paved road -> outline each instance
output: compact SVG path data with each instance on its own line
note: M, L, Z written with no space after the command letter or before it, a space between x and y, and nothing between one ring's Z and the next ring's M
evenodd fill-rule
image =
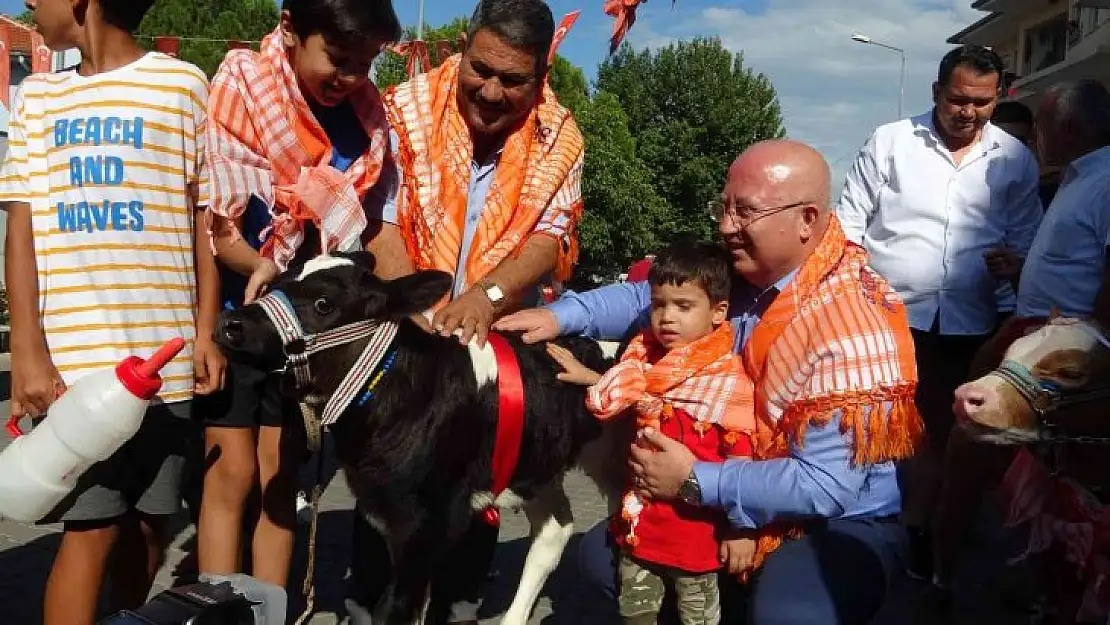
M1022 595L1021 584L999 582L1013 576L1002 571L1003 535L993 529L996 525L987 521L981 534L989 539L976 546L967 570L960 580L955 613L941 618L930 609L920 586L907 582L900 584L877 623L884 625L983 625L1026 625L1028 619L1001 606L1003 589ZM0 623L7 625L32 625L40 622L42 590L59 539L57 526L37 527L0 520ZM318 603L320 611L311 622L318 625L338 623L345 583L353 500L340 476L331 483L323 499L318 542ZM504 515L499 548L483 613L487 616L486 625L497 623L497 616L507 608L526 552L527 525L522 513ZM531 622L546 625L592 625L574 610L574 591L566 582L575 578L572 548L551 580ZM579 529L585 529L604 517L605 508L596 490L579 473L568 476L567 485ZM183 517L167 561L159 574L155 593L170 586L178 573L191 570L189 554L193 546L193 530ZM295 604L305 560L303 552L298 554L289 592ZM0 415L7 415L7 404L0 404ZM0 439L0 448L8 442Z

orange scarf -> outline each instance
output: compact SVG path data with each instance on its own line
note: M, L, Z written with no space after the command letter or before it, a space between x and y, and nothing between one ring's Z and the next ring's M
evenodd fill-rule
M272 223L261 235L265 243L260 253L284 268L304 241L304 223L313 222L320 230L322 251L358 249L367 223L361 200L378 179L388 143L388 129L378 90L369 82L350 96L351 104L370 141L367 150L343 173L330 166L333 146L300 91L277 28L263 39L260 53L242 49L229 52L211 83L207 132L207 155L211 179L210 213L234 220L242 214L253 194L270 206Z
M657 342L650 329L642 333L631 342L618 364L605 373L598 382L587 390L587 407L600 419L608 419L635 405L640 427L655 426L677 409L683 410L696 420L699 431L704 431L716 424L731 432L754 432L755 428L752 383L745 373L741 360L733 351L734 335L731 325L725 323L706 336L681 347L669 351Z
M824 427L839 412L841 433L849 439L854 466L865 466L910 457L924 429L914 403L917 379L913 345L904 305L886 281L867 266L867 254L861 247L846 240L837 218L833 216L824 237L791 282L763 314L745 348L745 361L756 384L756 417L755 458L764 459L788 457L792 446L801 444L808 426ZM760 529L755 568L788 536L800 535L799 525L778 523Z
M569 217L569 246L561 245L555 278L565 281L577 259L577 236L573 229L581 217L582 203L579 182L585 141L568 110L558 104L552 91L545 85L542 96L520 128L506 139L465 266L459 267L474 141L457 105L457 86L461 55L453 56L435 69L387 91L383 99L390 124L399 137L398 156L403 174L403 189L398 198L398 218L409 254L419 269L435 269L454 274L464 270L464 288L477 283L505 259L518 252L549 207L555 205Z
M605 373L599 381L588 389L586 403L591 412L600 419L607 420L635 405L638 427L659 427L661 421L672 418L675 409L685 410L696 422L695 428L702 434L717 424L725 430L724 439L733 445L739 431L750 435L755 429L752 382L745 373L740 358L733 352L735 336L731 325L725 322L707 336L669 351L658 342L649 328L631 342L618 364ZM649 503L631 490L622 498L621 513L627 524L627 532L622 538L631 548L639 545L637 527L644 509Z

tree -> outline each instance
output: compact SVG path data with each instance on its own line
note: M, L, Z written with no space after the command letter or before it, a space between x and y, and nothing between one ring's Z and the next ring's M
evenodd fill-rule
M549 74L549 83L559 99L560 103L575 112L588 100L586 78L582 71L564 58L557 55ZM424 29L423 38L428 44L430 60L433 67L438 65L451 55L462 51L462 43L468 29L469 19L464 17L459 17L440 27ZM398 84L408 79L406 68L405 59L396 53L386 50L375 63L374 80L379 89L384 91L387 87ZM436 45L440 40L452 43L449 53L440 55ZM408 40L416 39L415 27L407 27L403 39Z
M784 136L780 105L770 79L745 67L741 55L728 52L717 39L696 39L651 51L636 52L627 44L599 67L596 89L614 94L627 114L630 133L636 138L637 154L648 169L653 187L669 206L674 231L668 238L679 236L713 237L714 229L704 210L709 202L718 196L728 167L738 154L757 141Z
M601 91L575 115L586 140L585 168L582 185L585 210L579 233L581 256L574 278L575 286L589 285L593 276L611 280L633 262L654 251L674 228L669 220L668 207L652 186L648 169L637 155L636 142L629 130L628 119L615 95Z
M15 20L19 22L28 26L35 26L33 14L31 10L25 10L15 17Z
M161 0L155 3L143 20L137 32L141 44L152 50L154 36L171 36L237 40L259 40L277 26L279 18L277 4L272 0ZM196 65L212 77L227 52L226 44L220 41L182 41L179 57Z

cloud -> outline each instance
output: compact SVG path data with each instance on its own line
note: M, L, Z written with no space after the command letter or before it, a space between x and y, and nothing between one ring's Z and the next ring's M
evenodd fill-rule
M657 47L694 36L716 36L728 49L742 53L747 65L771 78L782 103L788 135L815 145L833 164L835 184L837 188L860 147L876 126L896 119L899 94L900 58L896 52L855 42L850 39L855 32L906 50L905 116L926 112L931 106L931 87L940 58L950 47L944 40L984 15L970 8L971 0L765 0L759 10L745 10L736 2L698 3L694 0L678 0L673 12L667 2L645 4L629 37L635 47Z

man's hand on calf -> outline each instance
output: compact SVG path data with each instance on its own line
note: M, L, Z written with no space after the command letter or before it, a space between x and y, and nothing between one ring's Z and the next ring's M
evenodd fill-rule
M522 339L525 343L530 344L553 340L560 335L559 323L553 312L544 308L536 308L521 311L506 316L499 320L493 326L495 330L505 332L522 332Z
M441 336L450 336L461 329L460 344L467 345L472 337L476 338L479 346L484 346L495 313L493 304L483 290L476 288L468 291L450 303L438 312L433 319L432 326Z

